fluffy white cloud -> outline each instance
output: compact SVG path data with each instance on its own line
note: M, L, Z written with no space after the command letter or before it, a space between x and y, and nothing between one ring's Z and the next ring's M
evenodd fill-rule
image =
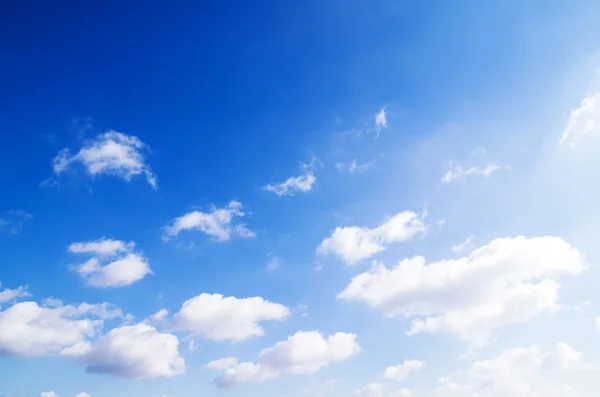
M554 396L558 397L577 396L577 391L571 387L564 385L553 384L552 375L555 371L565 371L599 369L597 364L584 362L581 353L577 352L565 343L559 343L552 351L543 352L538 346L510 349L489 360L476 361L471 368L465 371L460 371L451 376L440 378L438 391L450 395L470 396L481 395L492 397L539 397Z
M29 292L27 291L27 287L20 286L15 289L0 289L0 305L4 303L15 301L26 297L30 296ZM2 283L0 283L0 288L2 287Z
M44 392L40 393L40 397L58 397L58 396L55 392L51 391L47 392Z
M402 315L413 319L408 334L452 332L475 347L485 344L494 328L516 323L528 321L540 313L552 311L558 307L558 292L560 285L551 278L565 274L575 275L583 271L587 265L582 254L574 247L557 237L526 238L522 237L496 239L489 244L475 250L468 256L453 260L444 260L427 264L424 258L419 256L403 260L391 269L376 263L371 270L355 276L344 290L337 295L339 299L362 301L390 316Z
M238 365L238 361L236 358L232 357L226 357L228 358L224 358L216 360L211 361L207 364L205 366L206 369L215 370L220 370L220 371L229 369Z
M255 236L254 232L250 231L245 224L233 222L235 218L243 217L245 215L242 211L242 204L237 201L232 201L225 207L221 208L217 208L213 206L210 212L203 212L195 210L173 220L170 226L165 226L165 239L177 235L182 231L188 230L198 230L210 236L218 241L229 241L233 235L245 238L250 238Z
M291 177L281 183L277 184L269 184L263 187L264 190L272 192L281 197L281 196L292 195L298 192L307 192L311 190L314 186L316 182L316 176L311 172L306 173L306 174L295 177Z
M384 378L391 379L399 381L405 380L411 373L423 369L425 366L425 362L418 360L405 360L401 365L395 366L391 366L385 369L384 374Z
M228 388L241 383L260 383L276 377L281 373L296 374L313 374L322 368L334 363L346 360L359 352L361 348L356 341L356 335L338 332L325 339L321 333L315 331L299 331L284 341L278 342L272 347L264 349L259 352L256 363L244 362L228 369L214 381L218 386Z
M587 136L600 136L600 93L592 93L584 98L581 102L579 107L572 110L568 121L562 135L560 143L562 144L569 143L570 146L574 146L577 141Z
M236 342L242 341L252 337L264 335L264 331L259 323L263 321L276 320L283 320L290 315L289 309L283 305L267 301L260 297L243 298L225 297L220 294L210 294L205 293L185 301L179 312L174 315L169 325L169 329L176 331L187 331L195 335L199 335L209 340L222 341L226 340Z
M75 396L78 397L91 397L88 393L82 392L83 393L79 393Z
M71 253L82 254L92 254L94 256L85 262L72 268L91 286L96 287L121 287L130 285L152 273L148 263L142 253L133 251L136 245L132 242L127 243L117 240L102 239L95 241L73 243L69 245L68 249Z
M99 175L108 175L121 178L129 182L134 176L143 175L151 186L156 190L157 186L156 176L152 172L150 167L145 160L145 153L151 148L136 137L111 130L97 136L75 154L68 149L62 149L53 160L53 172L58 176L74 165L79 164L83 166L87 174L93 177Z
M331 236L322 241L317 250L318 255L333 254L344 260L346 264L350 265L354 264L363 259L368 258L385 249L387 245L408 240L417 234L425 231L426 227L417 214L410 211L403 211L393 216L377 227L373 228L355 226L343 227L337 227Z
M121 327L112 329L106 334L93 341L78 345L75 349L71 349L66 353L86 365L87 372L94 373L104 373L126 378L145 379L176 376L184 373L186 369L185 362L179 351L179 342L176 336L166 333L160 333L153 327L142 323L134 325Z
M102 319L122 317L122 311L109 304L93 305L84 303L77 306L71 305L52 307L41 307L37 303L28 301L14 304L5 310L0 312L0 353L28 357L35 357L56 354L83 343L90 337L94 336L99 328L103 323ZM83 318L93 316L98 319Z
M487 177L489 177L495 172L504 168L506 168L493 163L488 163L485 167L481 168L476 167L464 168L459 165L448 171L442 176L441 181L444 183L450 183L458 180L464 177L476 175Z

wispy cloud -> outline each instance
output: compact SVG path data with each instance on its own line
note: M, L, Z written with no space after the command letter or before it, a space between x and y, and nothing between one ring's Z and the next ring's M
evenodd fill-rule
M8 210L0 218L0 232L4 232L16 235L20 233L23 229L24 225L26 221L33 218L33 216L27 212L22 210Z
M563 132L560 144L568 143L571 147L575 146L577 141L587 136L600 136L600 93L596 92L589 95L583 99L578 107L572 110L566 126Z
M490 162L484 168L479 168L474 166L469 168L464 168L459 165L448 171L442 176L441 181L446 184L454 182L461 179L465 177L478 175L485 177L490 177L493 173L502 169L508 169L508 167L504 167Z

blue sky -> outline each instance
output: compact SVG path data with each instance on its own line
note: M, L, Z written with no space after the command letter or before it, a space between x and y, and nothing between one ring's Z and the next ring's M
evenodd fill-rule
M600 361L600 316L595 265L600 259L597 173L600 138L600 7L593 1L456 1L335 1L148 4L141 2L11 4L4 9L1 30L0 162L0 397L242 396L493 397L592 397Z

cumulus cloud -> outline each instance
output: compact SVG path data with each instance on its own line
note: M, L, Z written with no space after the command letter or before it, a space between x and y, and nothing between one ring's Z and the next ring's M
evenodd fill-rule
M568 143L571 147L575 145L577 141L586 137L600 136L600 93L596 92L588 95L581 102L579 106L571 111L570 116L563 132L560 144Z
M346 288L337 295L338 299L361 301L391 317L401 315L412 319L408 334L424 333L452 333L476 347L485 344L494 329L511 324L529 321L540 313L553 311L558 308L558 291L561 285L553 278L563 275L575 275L585 271L587 264L583 256L577 249L558 237L520 238L499 238L461 258L453 260L443 260L427 264L425 258L418 256L400 261L397 265L391 268L376 263L371 270L355 276Z
M211 361L207 364L205 366L206 369L215 370L220 370L218 371L226 370L233 367L237 366L239 362L236 358L232 357L226 357L228 358L224 358Z
M53 160L53 169L55 176L59 176L68 170L78 165L82 166L87 175L94 177L100 175L105 175L117 177L129 182L135 177L140 175L144 176L153 189L157 189L157 180L145 158L146 153L150 150L149 146L136 137L112 130L110 130L95 137L74 154L67 148L61 150Z
M469 176L474 176L479 175L487 178L491 177L493 173L506 167L500 166L494 163L488 163L485 167L481 168L476 167L464 168L459 165L448 171L442 176L441 181L446 184L454 182Z
M278 196L289 196L293 195L298 192L309 192L314 186L316 182L316 176L311 172L306 173L306 174L294 177L289 178L283 182L276 184L267 184L263 189L274 193Z
M64 350L83 343L90 337L94 336L103 323L103 319L123 317L121 310L107 303L96 305L84 303L76 306L72 305L49 307L40 306L35 302L28 301L14 304L0 313L0 353L25 357L39 357L62 353ZM97 318L93 320L88 317Z
M58 396L55 392L51 391L47 392L44 392L40 393L40 397L58 397Z
M195 210L173 220L170 225L165 227L165 238L176 236L182 231L198 230L208 235L217 241L228 241L233 236L248 238L254 237L255 233L249 230L245 224L235 222L236 218L242 217L246 214L242 211L242 204L237 201L231 201L226 207L220 208L212 206L211 211L205 212Z
M139 324L114 328L94 341L80 344L64 354L75 358L86 366L86 371L90 373L104 373L126 378L141 379L149 379L163 377L172 377L184 373L186 369L185 362L179 351L179 342L176 336L166 333L160 333L154 327L139 322Z
M75 254L91 254L93 256L85 262L72 268L91 286L100 288L104 287L122 287L130 285L140 280L152 272L146 259L141 252L134 251L135 245L133 242L126 243L118 240L101 239L94 241L73 243L69 245L68 251Z
M168 326L172 331L187 331L194 335L199 335L209 340L238 342L254 337L263 335L264 331L259 323L264 321L283 320L289 316L290 312L288 308L280 304L270 302L260 297L243 298L225 297L220 294L210 294L204 293L184 302L179 312L174 315Z
M384 374L383 373L384 378L400 381L407 379L409 375L413 372L423 369L425 366L425 362L418 360L405 360L403 363L397 366L391 366L385 369Z
M598 365L584 361L581 353L574 350L565 343L558 343L554 349L544 352L537 346L533 346L506 350L492 359L475 361L471 368L440 379L438 391L452 395L457 392L461 395L483 395L491 397L503 397L507 396L526 397L540 397L553 396L560 397L577 396L578 392L570 386L552 383L552 374L556 371L598 370Z
M27 287L23 286L20 286L15 289L7 289L9 288L2 289L2 283L0 283L0 305L11 302L19 300L30 296L29 292L27 291Z
M214 381L217 385L224 388L229 388L242 383L260 383L278 376L282 373L297 375L302 374L311 374L331 364L349 359L361 350L356 340L356 335L352 334L339 332L326 338L318 331L299 331L284 341L278 342L272 347L264 349L259 352L256 362L244 362L228 369Z
M377 227L373 228L355 226L343 227L337 227L331 236L322 241L317 249L317 253L322 255L333 254L342 259L347 265L351 265L355 264L361 260L368 258L386 249L387 245L408 240L417 234L425 231L426 227L418 215L410 211L403 211L391 217Z

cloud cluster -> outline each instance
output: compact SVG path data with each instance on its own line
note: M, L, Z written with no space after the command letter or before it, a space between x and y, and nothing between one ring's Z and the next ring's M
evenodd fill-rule
M10 289L8 288L2 289L2 283L0 283L0 306L5 303L13 302L30 296L29 292L27 291L27 287L23 286L20 286L15 289Z
M355 226L343 227L337 227L331 236L322 241L317 249L317 253L321 255L333 254L340 258L348 265L352 265L362 260L370 257L384 250L390 244L409 240L417 234L425 231L426 227L418 215L410 211L403 211L391 217L377 227L373 228Z
M122 287L130 285L142 279L147 275L152 273L150 268L148 262L141 252L134 250L135 246L133 242L126 243L119 240L102 239L94 241L73 243L69 245L68 251L74 254L87 254L93 256L82 264L72 267L90 286L101 288L104 287Z
M228 205L222 208L212 207L211 211L205 212L194 210L174 219L169 226L164 227L166 239L177 235L183 231L199 230L217 241L228 241L233 236L245 238L251 238L255 236L255 233L249 230L245 224L235 222L236 218L242 217L246 214L242 211L242 204L237 201L231 201Z
M394 391L388 394L385 393L386 386L384 384L377 382L373 382L360 389L355 391L355 395L362 397L412 397L413 393L407 388L402 388Z
M15 304L0 312L0 353L24 357L38 357L58 354L62 354L75 346L82 344L89 338L94 336L102 326L105 319L123 317L121 310L109 304L90 304L84 303L77 306L67 305L57 302L52 306L40 306L35 302L28 301Z
M476 347L486 343L492 331L496 328L529 320L544 312L550 312L558 308L558 292L560 285L554 278L563 275L575 275L585 270L587 265L583 256L577 249L558 237L521 238L499 238L461 258L452 260L443 260L427 264L425 258L418 256L400 261L396 266L389 268L381 264L375 264L372 269L354 277L345 289L337 295L339 299L362 301L390 316L402 315L412 319L408 334L425 333L452 333Z
M383 376L387 379L390 379L398 381L402 381L408 378L411 373L423 369L425 366L425 362L418 360L405 360L402 364L395 366L391 366L385 369Z
M584 361L582 354L574 350L567 343L558 343L553 350L544 352L536 345L506 350L492 359L477 361L467 371L460 371L450 376L440 378L438 390L442 395L459 396L483 395L491 397L504 397L508 396L523 397L574 397L579 395L577 390L567 385L555 384L552 380L552 374L558 371L571 371L594 370L600 369L597 363L592 363Z
M106 175L120 178L128 182L136 176L143 175L152 188L157 189L157 180L150 167L145 160L145 153L149 151L150 147L136 137L112 130L110 130L95 137L74 154L67 148L61 150L53 160L53 172L57 177L76 165L83 166L85 173L90 176Z
M352 334L339 332L326 338L318 331L300 331L269 348L264 349L259 352L256 362L244 362L233 365L234 361L228 361L229 366L223 374L214 380L217 385L224 388L229 388L242 383L261 383L267 380L275 378L282 373L297 375L302 374L313 374L322 368L334 363L346 360L359 352L361 348L356 341L356 335Z

